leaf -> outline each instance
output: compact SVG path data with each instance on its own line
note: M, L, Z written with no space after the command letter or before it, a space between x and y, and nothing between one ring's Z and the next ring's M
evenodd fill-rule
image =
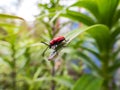
M70 10L68 10L67 9L66 14L61 14L61 16L66 17L72 19L76 21L82 22L87 25L91 25L95 24L95 21L90 17L82 13Z
M89 13L93 15L96 17L97 21L97 23L99 23L104 24L110 27L115 23L113 22L116 22L118 20L119 16L119 10L117 13L116 11L118 4L119 0L79 0L79 1L72 5L71 7L76 7L74 6L81 7L82 7L87 10L91 12Z
M120 26L116 27L114 31L111 33L111 37L115 39L120 33Z
M118 69L120 66L120 60L115 60L113 65L109 67L108 72L110 73L114 73L117 69L118 71Z
M67 87L72 88L73 84L73 80L69 77L65 76L58 76L60 77L55 77L54 79L58 84L63 85Z
M79 52L77 53L80 57L79 56L80 60L82 60L89 68L93 69L96 73L95 74L99 75L97 76L102 76L102 72L101 71L94 61L87 55L83 52Z
M74 86L72 90L100 90L103 80L104 79L93 77L95 76L89 75L84 75L78 80L77 81Z
M19 19L24 21L24 19L20 17L12 15L4 14L0 14L0 18L11 19Z
M112 21L112 25L114 25L120 18L120 9L116 10L116 11L113 17Z
M93 54L99 58L100 58L99 53L95 51L94 50L87 47L81 46L80 45L81 48L86 50Z
M18 27L14 24L2 23L0 23L0 27L6 27L11 28L12 27L13 28Z
M97 5L95 1L96 0L81 0L72 5L74 7L75 6L82 7L87 10L91 12L98 20L99 16L99 13Z
M4 56L2 57L5 63L6 62L12 69L13 66L11 61L7 59L9 58L6 57Z
M104 26L106 25L97 24L95 25L94 25L82 30L78 29L77 30L73 30L65 35L66 40L70 40L66 43L72 42L70 41L72 40L78 36L84 33L84 32L88 32L96 41L100 51L104 51L108 49L109 47L108 48L110 36L110 32L108 28L109 27Z
M43 4L39 3L38 6L40 8L49 9L47 5L48 4Z
M40 66L36 71L33 77L34 80L37 79L41 71L41 70Z
M45 17L52 17L56 14L54 13L47 13L49 14L44 14L37 17L38 20L41 20Z
M55 15L54 16L50 21L51 24L59 17L62 12L61 10L60 12L59 12Z
M90 30L88 30L88 32L96 41L100 51L107 51L109 49L109 45L110 41L109 43L110 39L110 29L109 31L108 27L104 26L99 26L101 27L95 27Z
M111 19L112 20L111 18L113 18L113 16L117 7L119 0L96 0L99 11L101 21L100 19L100 23L108 25L110 27L112 23Z

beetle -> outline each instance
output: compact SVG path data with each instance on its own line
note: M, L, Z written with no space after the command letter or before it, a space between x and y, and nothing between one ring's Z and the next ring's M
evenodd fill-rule
M60 36L58 37L57 37L51 40L49 45L50 49L52 46L56 46L63 42L65 39L65 37L64 36Z
M43 57L44 55L44 54L48 48L51 48L55 50L54 52L58 51L57 50L57 48L60 44L61 45L62 42L67 40L65 38L64 36L59 36L57 37L52 39L49 43L50 44L48 44L44 42L40 42L48 46L43 52Z

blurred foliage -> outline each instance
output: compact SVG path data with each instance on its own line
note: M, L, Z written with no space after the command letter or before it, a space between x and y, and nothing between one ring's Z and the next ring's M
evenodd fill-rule
M60 0L50 0L50 2L44 4L38 3L38 7L40 8L40 15L36 16L36 20L30 25L23 19L17 16L4 14L0 14L0 67L1 65L0 74L0 89L3 90L62 90L84 90L82 89L89 90L117 90L118 86L116 85L116 81L114 80L116 71L119 69L120 63L119 58L120 60L119 54L120 48L119 44L120 34L120 9L119 0L79 0L70 6L65 6L60 4ZM43 58L42 54L45 49L47 47L40 42L42 41L49 42L53 38L59 35L64 35L67 41L65 49L61 45L57 56L51 59L54 59L48 62L48 58L49 58L53 52L53 50L49 49ZM78 29L63 33L61 33L62 29L66 26L76 21L79 23L83 23L84 25ZM75 11L71 8L75 7L84 9L87 14L80 11ZM60 24L60 19L64 17L71 19L66 22ZM86 67L90 69L90 74L85 74L87 73L83 71ZM99 65L95 62L95 61L99 61Z
M1 67L0 74L1 74L0 81L1 84L0 89L5 90L47 90L51 89L52 83L53 79L56 84L55 83L55 88L58 90L64 90L62 89L68 90L72 87L74 82L74 78L79 76L78 75L81 73L81 69L82 65L80 68L76 67L77 68L75 72L74 71L73 74L75 73L79 74L75 76L70 72L73 67L73 63L67 61L66 53L70 51L68 50L74 51L74 50L67 48L62 52L60 52L60 56L57 56L54 68L55 68L56 74L55 72L55 77L52 77L51 72L51 71L53 67L52 63L48 60L49 55L50 57L51 50L48 50L45 57L41 56L46 46L39 42L44 41L49 42L53 37L57 36L61 28L62 28L66 25L70 23L69 22L61 24L59 28L59 26L57 26L59 15L56 16L54 12L54 16L46 16L45 14L49 13L50 14L55 11L54 10L58 11L59 10L53 8L59 7L62 9L58 9L62 11L63 6L59 6L58 1L56 2L51 1L51 7L47 8L45 8L46 4L38 4L38 6L43 8L43 10L40 15L36 17L36 20L30 27L25 20L20 17L12 15L2 14L0 14L0 42L0 62ZM44 21L45 18L49 18L49 21ZM68 60L73 60L70 58L68 58ZM68 67L67 63L68 65L69 63L70 67ZM42 12L45 10L46 10L46 12Z
M93 76L88 74L89 75L84 75L77 81L75 87L74 85L74 90L84 90L82 89L87 90L100 90L102 82L102 79L101 79L94 77ZM93 81L93 79L94 79L94 80Z
M88 43L94 46L94 48L92 49L88 46L81 46L84 50L81 54L81 51L78 51L78 56L86 58L83 60L87 63L85 64L91 65L93 68L91 68L93 73L94 75L97 75L98 78L101 77L103 78L103 83L101 89L104 90L116 90L118 86L116 84L115 78L114 76L116 72L119 68L119 62L120 56L119 58L120 47L118 43L119 43L120 28L120 19L119 10L120 12L119 0L85 0L79 0L79 1L75 3L70 7L66 10L66 13L63 13L62 16L67 17L73 20L84 23L86 25L91 26L92 24L93 28L96 24L102 24L106 26L107 27L106 29L101 27L94 30L93 31L89 30L88 32L93 39L94 40ZM90 14L86 14L82 12L78 12L70 9L74 7L79 7L84 9L85 11L86 12ZM96 66L97 64L98 63L92 62L93 63L87 61L90 61L88 60L95 61L94 59L98 60L100 65L99 67L94 67L92 66ZM89 55L93 55L94 58L93 58ZM94 72L98 71L97 72L97 74L94 73ZM78 85L81 85L79 84L75 83ZM100 73L98 73L99 72L100 70ZM116 62L117 60L117 64ZM98 70L96 69L98 68ZM78 87L77 85L76 87ZM90 88L89 90L91 90ZM86 53L87 52L89 53Z

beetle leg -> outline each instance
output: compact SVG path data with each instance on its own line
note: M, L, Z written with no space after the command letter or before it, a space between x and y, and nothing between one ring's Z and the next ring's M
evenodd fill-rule
M40 42L48 46L50 45L42 41Z
M65 42L68 42L70 40L66 40L65 38Z
M63 45L63 47L68 47L65 45Z
M42 56L44 56L46 51L47 51L48 47L43 51Z

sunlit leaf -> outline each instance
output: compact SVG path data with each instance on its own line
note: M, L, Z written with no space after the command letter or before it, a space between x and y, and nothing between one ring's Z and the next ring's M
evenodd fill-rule
M0 14L0 18L11 19L16 19L25 20L22 18L17 16L5 14Z
M12 27L13 28L18 27L14 24L2 23L0 23L0 27L6 27L11 28Z

